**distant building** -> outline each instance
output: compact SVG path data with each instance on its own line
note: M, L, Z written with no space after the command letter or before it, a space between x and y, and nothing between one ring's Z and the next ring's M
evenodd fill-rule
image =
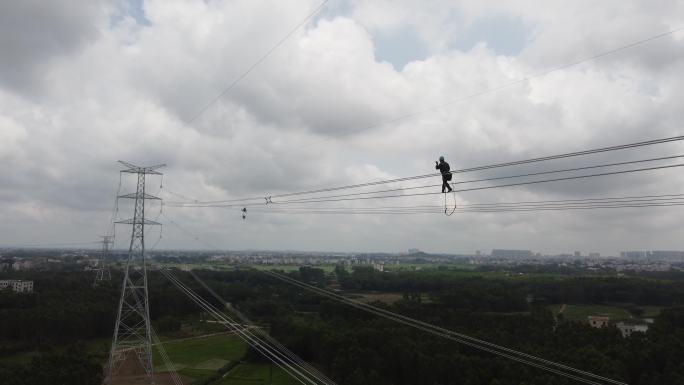
M673 251L655 250L650 252L650 258L655 260L659 260L675 262L684 262L684 251Z
M408 250L408 254L411 255L417 254L421 252L419 249L415 248L409 248Z
M581 257L581 252L579 251L574 251L574 257L577 258Z
M600 253L596 252L592 252L587 255L591 258L600 258Z
M619 253L622 258L631 259L645 259L648 257L649 253L646 251L623 251Z
M7 271L12 270L13 262L14 264L13 260L9 259L5 259L5 260L0 261L0 270L5 271Z
M617 329L619 329L621 333L623 338L630 337L633 333L637 332L644 333L648 331L649 327L647 324L629 324L622 322L616 323Z
M377 271L383 272L384 270L384 265L381 263L377 263L373 264L373 269Z
M17 260L12 264L11 269L12 270L18 271L23 270L27 270L32 269L34 265L32 261L28 260Z
M590 326L596 328L603 328L608 326L610 319L608 316L588 316L588 321Z
M498 258L529 258L533 257L533 253L529 250L516 250L498 249L494 249L491 253L491 257Z
M15 280L0 280L0 290L5 289L11 287L14 292L19 293L29 293L33 292L33 281Z

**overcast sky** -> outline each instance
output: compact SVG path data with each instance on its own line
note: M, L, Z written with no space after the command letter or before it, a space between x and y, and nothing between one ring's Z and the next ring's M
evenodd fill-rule
M25 0L0 3L0 246L92 241L106 232L119 180L119 159L142 165L166 163L163 182L150 176L148 191L170 201L182 200L170 192L204 201L261 196L434 172L434 160L443 154L454 169L684 134L684 31L466 100L462 98L684 26L684 0L533 1L431 0L333 0L231 90L203 111L204 107L317 7L321 0L141 0L117 1ZM469 253L497 248L521 248L547 253L580 251L613 254L629 249L684 249L684 207L558 212L439 215L288 215L254 210L242 221L238 209L166 207L161 248L206 248L206 243L228 249L275 249L397 252L416 247L429 252ZM459 203L503 202L684 192L681 168L654 172L458 194ZM466 176L471 178L644 158L653 155L684 155L684 144L675 144ZM337 204L333 206L363 207L444 203L441 196ZM117 247L125 247L130 229L117 225ZM201 244L169 223L168 217L202 239ZM130 202L120 202L120 219L132 216ZM124 174L122 192L132 192L133 178ZM158 240L158 229L150 229L148 245ZM153 205L148 210L154 219L160 210ZM409 113L428 110L405 119L395 120Z

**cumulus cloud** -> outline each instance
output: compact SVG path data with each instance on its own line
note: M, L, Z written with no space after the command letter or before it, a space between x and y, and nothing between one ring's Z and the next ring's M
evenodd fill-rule
M663 2L658 8L638 0L603 3L514 1L510 2L452 1L348 1L306 24L232 89L204 108L320 3L312 0L290 2L147 0L136 10L127 2L86 2L75 8L71 2L11 2L0 5L0 75L0 216L13 219L0 225L0 243L97 239L97 229L105 229L118 179L118 159L141 164L168 163L162 189L151 180L149 190L173 201L183 199L168 192L205 200L254 197L433 172L433 160L444 154L454 169L680 134L684 112L681 108L684 31L596 60L524 81L526 77L684 25L682 2ZM342 216L274 214L257 210L242 222L238 209L184 209L169 207L167 214L211 243L228 248L280 248L314 250L401 250L413 246L432 251L470 252L498 247L520 247L556 253L586 247L611 254L624 247L676 247L677 234L670 226L676 214L659 210L485 214L454 216ZM468 203L675 192L684 187L671 170L654 173L458 194L459 202ZM463 177L468 179L684 153L682 145L672 144L656 149L484 172ZM399 66L378 57L380 36L402 38L409 31L424 45L427 56ZM497 35L496 26L481 22L500 18L517 21L529 32L524 47L503 55L488 38ZM441 196L375 201L335 203L343 207L444 204ZM179 234L165 238L160 247L203 247ZM464 36L482 36L468 47L456 44ZM391 185L409 187L432 180ZM648 241L637 245L635 231ZM124 192L134 187L124 179ZM120 217L127 216L124 202Z
M4 2L0 16L0 49L4 53L0 58L0 84L20 92L25 92L40 86L45 79L46 69L53 60L76 53L90 43L94 42L98 37L100 29L107 20L108 0L83 2L76 4L70 1L55 1L45 2L35 0Z

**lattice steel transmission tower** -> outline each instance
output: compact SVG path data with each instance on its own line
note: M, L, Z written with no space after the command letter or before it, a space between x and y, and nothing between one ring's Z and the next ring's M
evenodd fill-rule
M107 263L107 258L109 255L110 245L112 245L114 241L114 236L110 235L102 236L102 249L98 263L94 285L97 286L100 282L105 281L111 281L111 273L109 267Z
M126 364L128 373L131 363L139 363L149 384L155 384L155 379L153 367L151 341L152 337L148 299L147 272L145 249L145 226L161 224L145 218L145 200L159 200L160 198L147 194L145 190L146 175L163 175L156 170L164 166L139 167L129 163L120 161L127 169L120 171L137 175L137 187L135 193L120 195L119 198L134 199L134 215L132 219L116 222L132 225L132 231L127 262L125 268L117 317L106 375L105 383L112 384L112 378L117 376L122 366Z

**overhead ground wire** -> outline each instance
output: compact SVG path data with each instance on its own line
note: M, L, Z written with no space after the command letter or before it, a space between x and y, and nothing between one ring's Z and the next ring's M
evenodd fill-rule
M264 61L278 48L298 30L308 22L312 18L322 10L329 0L324 0L310 13L295 26L282 38L268 50L255 62L237 77L215 97L203 106L198 112L185 122L185 125L189 125L196 120L210 108L213 104L217 102L245 78L258 66Z

